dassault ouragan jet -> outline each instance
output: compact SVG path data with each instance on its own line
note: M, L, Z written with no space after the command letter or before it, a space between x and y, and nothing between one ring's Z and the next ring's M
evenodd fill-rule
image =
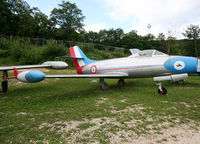
M169 80L175 82L183 82L184 79L188 78L188 73L197 74L200 72L200 60L194 57L178 56L170 56L159 51L155 50L145 50L141 51L137 49L131 49L130 51L132 55L127 57L121 58L117 58L105 60L92 60L87 57L78 46L75 46L70 48L71 57L63 56L58 57L63 58L72 59L77 70L78 75L46 75L39 71L33 71L23 72L18 74L17 70L14 68L15 77L19 80L25 82L38 82L42 80L46 77L47 78L100 78L100 88L104 90L108 88L108 84L103 80L106 78L112 78L119 79L118 84L120 88L125 85L124 79L129 78L136 78L153 77L155 82L158 87L158 93L162 95L167 94L167 90L163 87L160 81ZM8 78L4 75L4 79Z

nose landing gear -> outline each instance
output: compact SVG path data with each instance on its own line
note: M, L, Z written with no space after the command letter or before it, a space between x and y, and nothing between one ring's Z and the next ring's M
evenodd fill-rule
M158 94L162 95L166 95L167 93L167 89L161 86L163 85L159 82L160 83L156 82L156 84L158 87Z

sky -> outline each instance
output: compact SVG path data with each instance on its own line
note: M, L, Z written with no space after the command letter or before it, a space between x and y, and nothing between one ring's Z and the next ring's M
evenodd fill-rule
M86 17L84 21L85 26L84 27L86 31L90 31L89 30L97 32L102 29L108 29L112 28L116 29L119 28L123 29L125 33L135 30L141 35L147 35L149 32L156 36L161 32L168 36L174 36L178 38L183 38L182 34L187 28L190 24L199 25L200 23L200 0L69 0L69 2L76 4L78 8L82 10L83 15ZM42 0L24 0L32 7L37 7L44 13L49 16L52 9L56 7L63 2L60 0L50 0L46 1ZM151 28L147 28L148 24L150 24Z

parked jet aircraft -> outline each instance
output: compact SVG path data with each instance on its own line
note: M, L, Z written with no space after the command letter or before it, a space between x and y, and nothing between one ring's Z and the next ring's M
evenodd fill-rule
M108 83L104 82L104 78L114 78L119 79L118 84L121 88L125 84L124 79L129 78L135 78L154 77L154 81L155 81L158 87L158 93L162 95L167 94L167 90L161 85L160 81L167 80L174 81L172 82L181 81L188 78L188 73L196 73L200 71L200 61L196 58L192 57L178 56L170 56L159 51L155 50L144 50L142 51L138 50L134 50L132 55L127 57L121 58L117 58L105 60L92 60L87 57L78 46L75 46L70 48L71 57L63 56L58 57L61 58L65 58L72 59L79 75L45 75L44 73L37 71L32 71L20 73L18 74L15 68L15 77L19 80L29 82L37 82L42 80L46 77L47 78L100 78L100 88L104 90L108 88ZM8 76L4 76L5 79Z

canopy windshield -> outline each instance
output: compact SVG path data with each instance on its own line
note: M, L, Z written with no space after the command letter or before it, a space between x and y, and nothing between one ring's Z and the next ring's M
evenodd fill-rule
M139 51L138 56L152 57L153 56L162 56L166 55L166 54L156 50L144 50L140 52Z

